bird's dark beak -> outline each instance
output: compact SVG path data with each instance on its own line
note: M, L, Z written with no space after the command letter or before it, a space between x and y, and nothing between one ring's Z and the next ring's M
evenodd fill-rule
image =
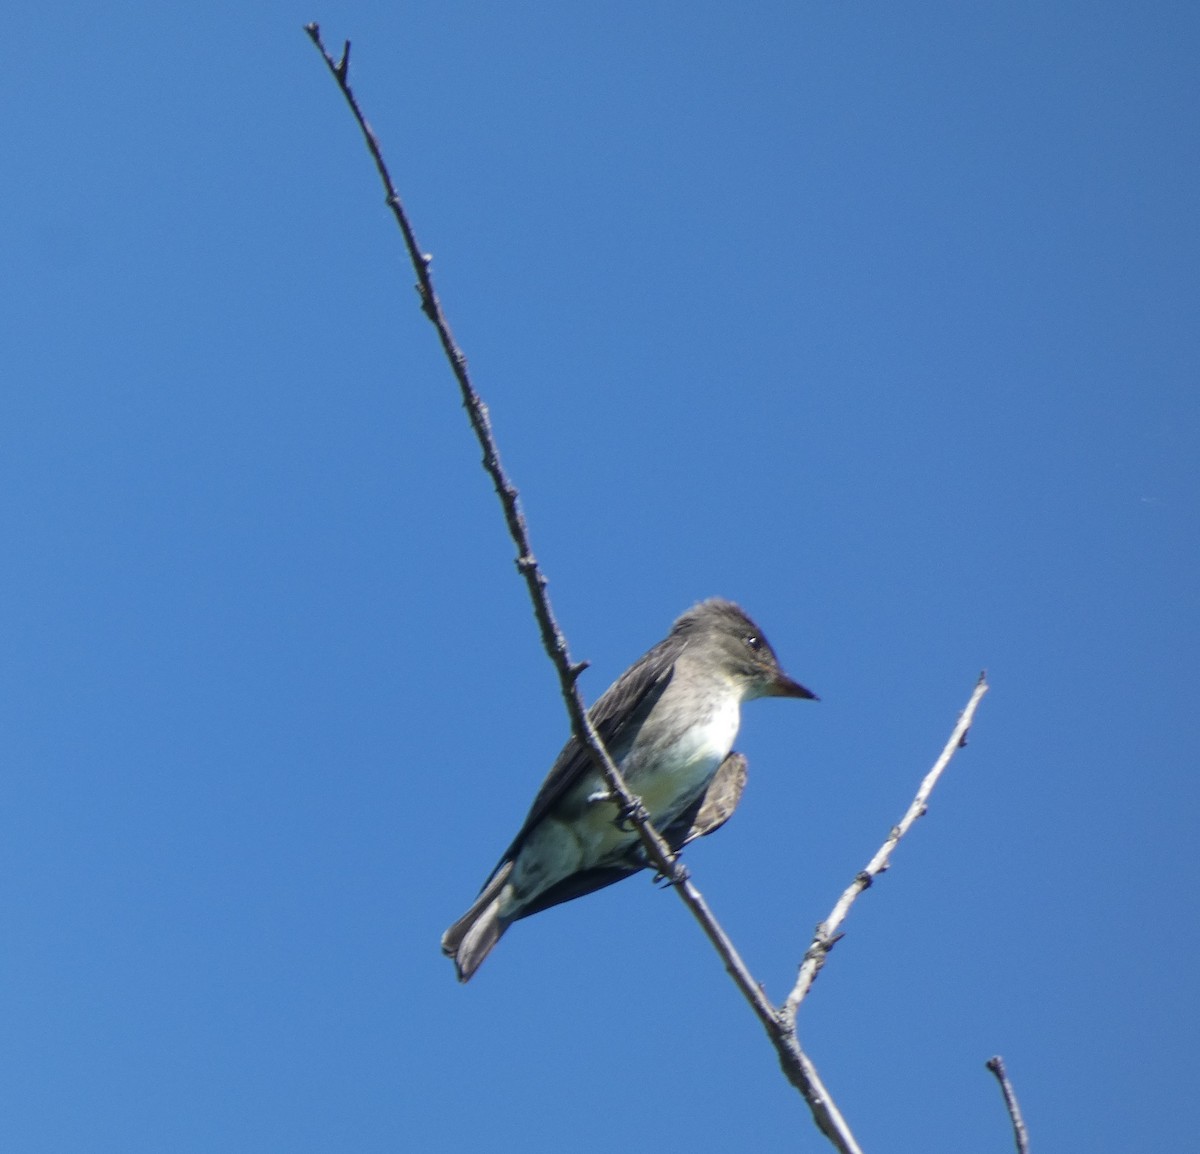
M772 681L766 693L767 696L776 696L819 701L817 695L782 672L778 671Z

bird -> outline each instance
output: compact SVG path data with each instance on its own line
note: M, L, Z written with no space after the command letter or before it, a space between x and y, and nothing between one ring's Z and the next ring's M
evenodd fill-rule
M669 633L615 681L588 711L590 720L626 782L674 852L700 833L709 833L728 818L744 780L745 760L731 751L740 723L740 706L745 701L769 696L816 700L816 695L784 673L767 638L738 604L715 596L695 604L675 621ZM525 821L469 909L442 935L442 952L453 959L460 982L468 981L513 922L622 880L648 866L637 832L621 812L586 748L572 735L536 795ZM696 815L723 809L701 829ZM728 788L737 789L728 805Z

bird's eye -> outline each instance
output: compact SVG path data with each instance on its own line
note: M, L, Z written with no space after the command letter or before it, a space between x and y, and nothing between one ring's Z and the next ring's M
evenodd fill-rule
M750 649L756 652L760 651L763 645L762 639L755 635L748 635L743 639Z

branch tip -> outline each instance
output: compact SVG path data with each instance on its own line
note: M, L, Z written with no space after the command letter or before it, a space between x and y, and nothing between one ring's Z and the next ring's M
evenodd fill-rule
M1029 1154L1028 1134L1014 1090L1008 1077L1002 1057L998 1055L988 1060L984 1065L994 1075L999 1083L1013 1129L1015 1146L1018 1154Z

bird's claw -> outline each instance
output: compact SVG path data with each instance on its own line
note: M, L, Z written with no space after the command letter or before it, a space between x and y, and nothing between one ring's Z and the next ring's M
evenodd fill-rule
M681 885L690 880L690 872L682 862L677 860L675 864L675 877L670 877L660 871L655 874L652 884L665 888Z
M613 823L621 832L636 832L637 826L649 821L650 816L639 797L633 796L629 803L620 805Z

